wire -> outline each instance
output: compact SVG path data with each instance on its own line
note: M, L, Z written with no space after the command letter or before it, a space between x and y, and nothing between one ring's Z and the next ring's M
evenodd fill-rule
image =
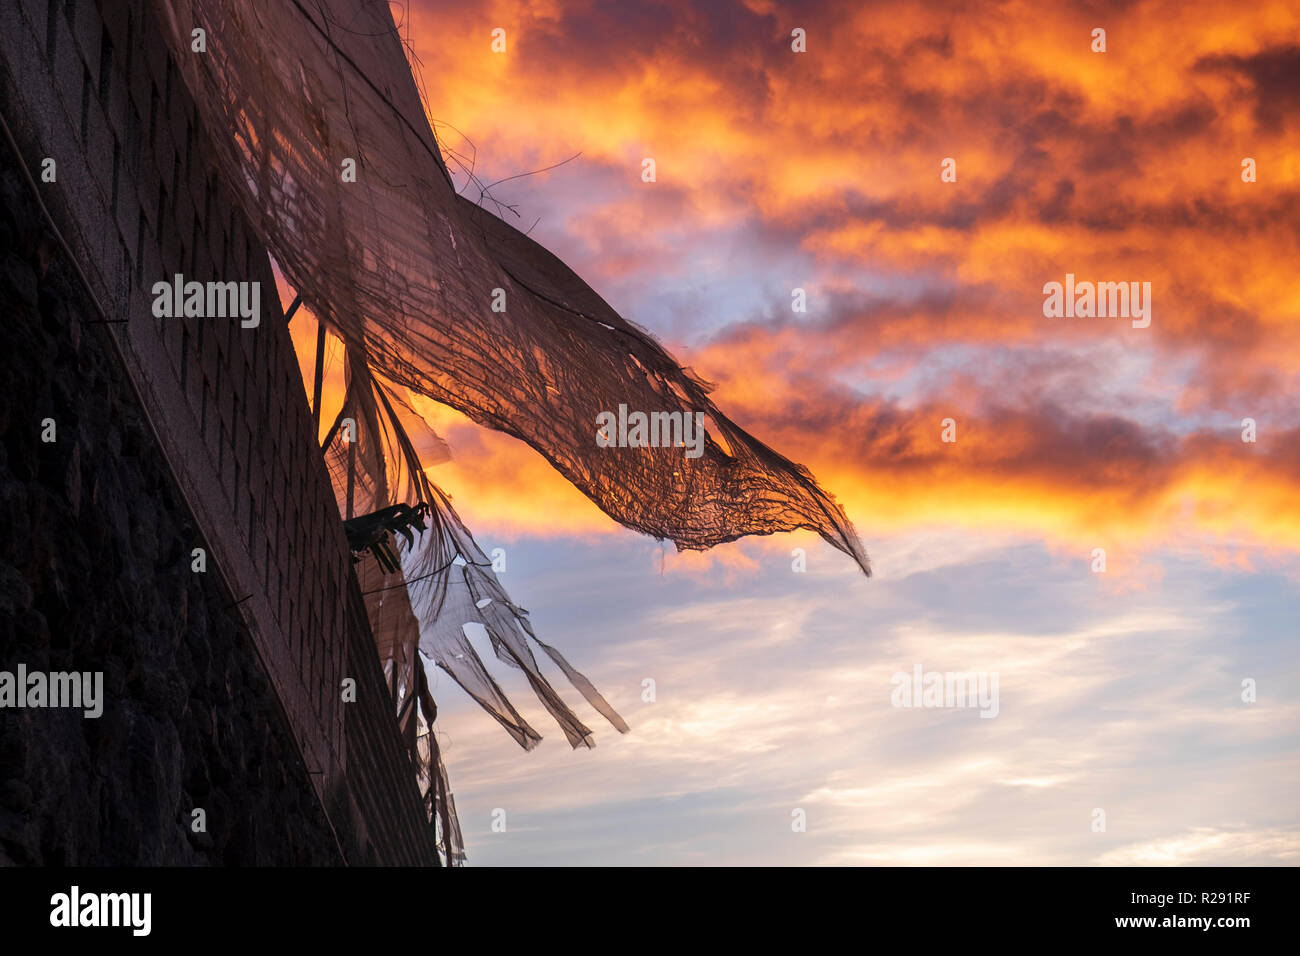
M364 596L406 586L410 584L439 574L446 570L454 564L458 558L464 560L466 565L485 568L489 568L493 565L470 561L458 550L455 556L445 564L434 570L410 579L405 579L396 584L361 592Z

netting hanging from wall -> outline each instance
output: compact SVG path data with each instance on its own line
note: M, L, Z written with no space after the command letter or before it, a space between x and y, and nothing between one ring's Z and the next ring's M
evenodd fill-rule
M712 404L706 385L674 360L648 333L621 317L557 258L498 218L456 193L428 122L387 4L361 0L155 0L168 33L167 42L213 139L216 163L256 232L315 315L347 345L348 405L360 426L359 443L349 450L334 435L325 452L338 481L351 481L355 512L402 500L428 503L434 531L404 555L402 573L365 582L365 589L410 590L404 598L379 590L368 597L382 656L404 701L419 703L416 646L455 678L527 749L539 737L509 704L465 639L464 623L482 623L499 658L519 668L573 745L590 744L591 734L540 676L529 642L542 648L591 704L621 730L627 728L594 688L552 648L535 640L525 613L510 602L449 503L425 478L392 407L405 388L456 408L478 423L523 439L617 522L689 549L702 549L744 536L805 528L815 531L869 572L867 557L843 512L806 472L736 426ZM596 445L596 417L622 405L638 411L704 415L708 430L700 457L685 457L680 447L605 449ZM356 182L345 182L340 173L344 159L356 161ZM205 30L206 53L192 51L192 30ZM491 309L504 294L505 312ZM412 728L432 715L412 716Z

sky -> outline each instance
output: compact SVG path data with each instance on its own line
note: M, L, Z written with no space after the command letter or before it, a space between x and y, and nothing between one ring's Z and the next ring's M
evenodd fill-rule
M564 696L597 733L597 749L573 752L522 681L496 670L513 702L547 739L529 754L437 671L438 729L472 865L663 864L1295 864L1300 862L1300 652L1300 283L1300 8L1293 3L889 4L458 2L412 0L393 6L456 186L475 198L486 183L507 218L559 256L624 316L652 331L681 362L715 385L714 400L739 425L812 472L846 509L874 562L870 580L813 534L775 535L686 554L617 526L527 446L426 401L416 405L450 446L452 458L429 469L486 550L505 549L504 583L539 631L593 681L632 727L621 737L571 691ZM1077 280L1150 283L1151 319L1045 316L1044 283ZM898 707L897 673L997 674L997 716L968 707Z

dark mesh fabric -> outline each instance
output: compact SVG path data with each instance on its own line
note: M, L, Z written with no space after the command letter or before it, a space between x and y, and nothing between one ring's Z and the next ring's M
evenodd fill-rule
M526 441L616 521L686 548L702 549L743 536L806 528L817 532L868 570L867 557L843 512L807 473L736 426L711 403L706 384L678 364L643 330L622 318L558 259L514 228L455 192L428 122L387 5L366 0L159 0L175 30L171 40L183 74L213 130L231 132L217 138L218 161L244 205L244 210L305 302L386 380L455 407L480 423ZM705 413L710 433L704 455L690 460L677 448L596 448L596 416L624 405L640 412ZM208 53L191 53L191 29L207 29ZM357 162L357 182L342 182L341 162L348 157ZM492 312L495 288L505 291L506 312Z
M411 545L394 540L402 572L385 574L368 555L357 565L380 657L389 679L400 730L415 760L428 813L440 830L449 863L464 858L433 722L436 713L423 667L430 661L453 678L527 750L541 737L511 705L466 636L465 624L482 625L496 658L519 671L573 746L593 746L593 736L543 675L532 648L536 644L591 706L623 733L628 727L593 686L555 648L536 640L525 611L512 603L449 501L424 474L437 436L422 436L423 461L406 429L422 425L401 397L409 392L446 403L481 424L523 439L618 523L690 549L703 549L747 535L811 528L870 573L867 555L841 509L810 475L735 425L710 401L708 385L675 361L649 334L618 314L563 263L514 228L455 192L428 121L387 4L361 0L155 0L167 29L166 41L212 137L215 164L252 226L308 308L345 344L345 404L322 446L344 518L365 515L395 503L428 505L428 529ZM622 405L635 412L704 414L708 432L701 457L687 458L682 447L602 448L596 442L596 417ZM206 30L207 52L192 51L193 29ZM343 181L342 163L356 162L356 182ZM505 311L492 310L503 292Z

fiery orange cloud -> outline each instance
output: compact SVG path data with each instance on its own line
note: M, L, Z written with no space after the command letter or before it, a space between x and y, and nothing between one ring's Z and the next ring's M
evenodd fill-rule
M1187 440L1148 444L1120 422L1077 423L1033 415L957 419L959 441L946 446L939 437L946 409L937 407L907 412L864 406L855 419L837 419L833 431L818 433L802 422L778 423L741 415L742 422L794 458L808 465L837 496L866 535L939 525L978 531L984 527L1041 537L1062 550L1098 547L1140 552L1199 539L1293 551L1300 547L1300 509L1295 505L1296 467L1284 451L1300 439L1294 432L1255 447L1226 436L1199 435ZM484 522L505 533L598 535L619 528L521 442L477 427L453 411L420 408L453 447L453 461L428 470L472 523Z
M995 409L972 416L955 410L960 402L910 410L846 398L832 392L772 395L770 379L760 391L740 378L719 383L717 394L743 426L814 470L835 491L853 519L868 533L892 533L923 525L1018 532L1038 536L1063 551L1107 547L1113 561L1128 561L1157 545L1186 544L1191 533L1224 546L1212 554L1222 560L1235 542L1286 552L1300 548L1300 511L1294 495L1300 480L1300 428L1248 445L1236 433L1152 436L1120 420L1073 421L1063 411L1023 412ZM408 396L420 420L405 422L413 434L427 425L453 448L452 460L431 465L427 474L451 496L471 524L488 523L500 534L596 536L620 531L617 526L521 441L477 426L458 412L417 396ZM305 383L312 382L315 323L304 315L292 325ZM342 402L342 378L328 363L322 402L324 431ZM742 570L749 562L740 554L677 559L691 565L720 560ZM954 417L956 442L942 441L943 420Z
M673 346L679 358L717 385L719 404L741 425L817 474L865 534L920 525L1015 529L1072 550L1109 543L1132 552L1175 541L1211 542L1221 556L1244 544L1293 552L1300 548L1300 422L1286 397L1300 386L1300 292L1293 264L1300 260L1299 9L1287 2L1234 9L1206 1L1076 9L1031 3L939 5L826 3L790 12L760 1L695 9L639 2L616 5L500 0L470 5L419 0L397 10L418 62L426 107L445 146L486 182L582 152L576 162L538 179L563 217L567 259L595 287L691 283L700 269L744 274L746 253L760 250L804 271L821 296L813 317L790 316L788 298L775 301L767 313ZM453 460L429 470L467 516L507 532L599 534L615 526L521 442L477 428L455 413L421 401L416 408L452 448ZM1152 282L1155 321L1144 331L1110 319L1044 319L1042 286L1069 271L1084 279ZM1159 372L1159 382L1131 381L1089 351L1118 344ZM940 354L960 346L998 372L926 373ZM1132 395L1132 413L1103 405L1105 390ZM1142 418L1143 404L1161 404L1186 421ZM1259 442L1241 442L1239 421L1259 417ZM790 29L807 29L808 53L790 51ZM658 182L640 181L642 158L656 158ZM956 419L958 441L940 442L941 420ZM957 182L940 181L942 158L956 159ZM1255 159L1259 181L1242 182L1242 158ZM507 30L507 52L491 51L493 28ZM1095 27L1107 30L1107 52L1089 48ZM1063 376L1078 401L1058 400ZM636 320L635 299L614 303Z
M757 212L768 227L798 230L801 246L829 259L951 279L1002 313L1002 320L948 326L943 335L1016 341L1041 305L1041 285L1066 273L1151 281L1159 296L1155 347L1190 349L1213 336L1232 356L1206 355L1209 399L1241 385L1226 365L1247 363L1289 370L1300 351L1300 289L1291 279L1300 248L1293 214L1300 196L1300 139L1284 117L1300 100L1288 80L1300 66L1295 5L1277 2L1243 12L1212 3L1160 4L1086 12L1030 3L937 6L824 4L785 14L753 4L733 18L636 3L612 12L592 5L497 2L465 11L443 3L415 4L408 21L415 50L430 50L423 75L429 112L472 133L480 154L524 170L541 157L583 152L582 162L622 170L626 188L603 209L584 213L585 228L622 249L618 255L592 254L593 280L619 277L635 267L634 239L654 268L659 220L686 215L697 230ZM657 158L660 183L648 194L636 177L643 155ZM809 32L809 53L791 54L788 31L796 21ZM1259 183L1241 183L1239 162L1248 155L1259 164ZM494 26L508 30L507 53L492 53L487 37ZM1098 25L1108 30L1108 51L1092 53L1090 33ZM957 159L958 182L940 182L939 161ZM1107 335L1105 324L1091 322L1062 334ZM1038 323L1031 335L1060 335Z

